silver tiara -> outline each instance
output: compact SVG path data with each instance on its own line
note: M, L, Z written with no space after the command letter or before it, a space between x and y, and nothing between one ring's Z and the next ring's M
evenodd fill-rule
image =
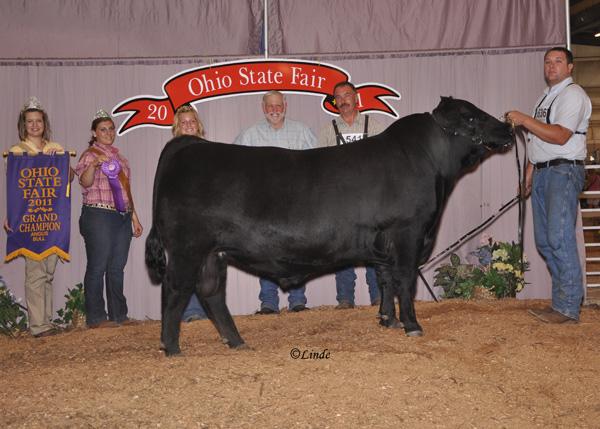
M24 105L22 109L23 112L29 110L39 110L43 111L44 110L38 98L34 96L31 96Z
M94 114L93 120L95 120L103 118L111 119L111 117L105 110L101 109Z

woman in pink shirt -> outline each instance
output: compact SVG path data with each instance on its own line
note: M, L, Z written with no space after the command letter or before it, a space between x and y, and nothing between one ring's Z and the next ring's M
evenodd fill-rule
M129 323L126 299L123 292L124 267L127 261L131 238L141 236L143 229L135 211L129 183L130 171L128 161L113 144L115 139L115 125L109 114L100 109L95 115L91 126L92 138L89 143L89 147L82 155L75 169L82 187L83 201L82 213L79 220L80 232L85 242L87 261L84 283L86 315L86 321L89 328L114 327ZM106 308L103 296L105 280L106 282Z

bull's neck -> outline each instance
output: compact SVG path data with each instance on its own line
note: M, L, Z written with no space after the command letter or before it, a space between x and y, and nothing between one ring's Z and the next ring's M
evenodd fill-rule
M431 112L430 117L437 126L438 132L442 134L447 144L436 146L435 149L427 152L427 156L431 159L432 164L434 164L437 171L446 181L447 189L452 189L456 181L461 177L464 172L464 158L468 156L469 146L466 142L465 138L454 131L444 127L436 120L435 115Z

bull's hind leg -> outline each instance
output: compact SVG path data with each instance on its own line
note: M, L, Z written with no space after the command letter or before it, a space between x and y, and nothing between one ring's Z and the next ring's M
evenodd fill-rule
M167 356L178 354L181 352L179 344L180 328L181 319L198 279L198 273L199 269L198 262L193 261L192 258L182 257L173 254L169 260L165 277L162 286L162 304L161 339L161 347L165 352Z
M200 283L198 286L198 292L201 297L201 302L205 309L210 320L211 320L225 344L232 348L237 348L243 346L244 342L237 329L226 304L226 285L227 265L225 260L221 257L211 252L202 270Z

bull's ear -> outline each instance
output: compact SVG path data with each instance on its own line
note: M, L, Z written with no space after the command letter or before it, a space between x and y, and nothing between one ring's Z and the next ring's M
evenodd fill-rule
M442 102L447 101L448 101L452 100L452 96L442 96L440 97Z

